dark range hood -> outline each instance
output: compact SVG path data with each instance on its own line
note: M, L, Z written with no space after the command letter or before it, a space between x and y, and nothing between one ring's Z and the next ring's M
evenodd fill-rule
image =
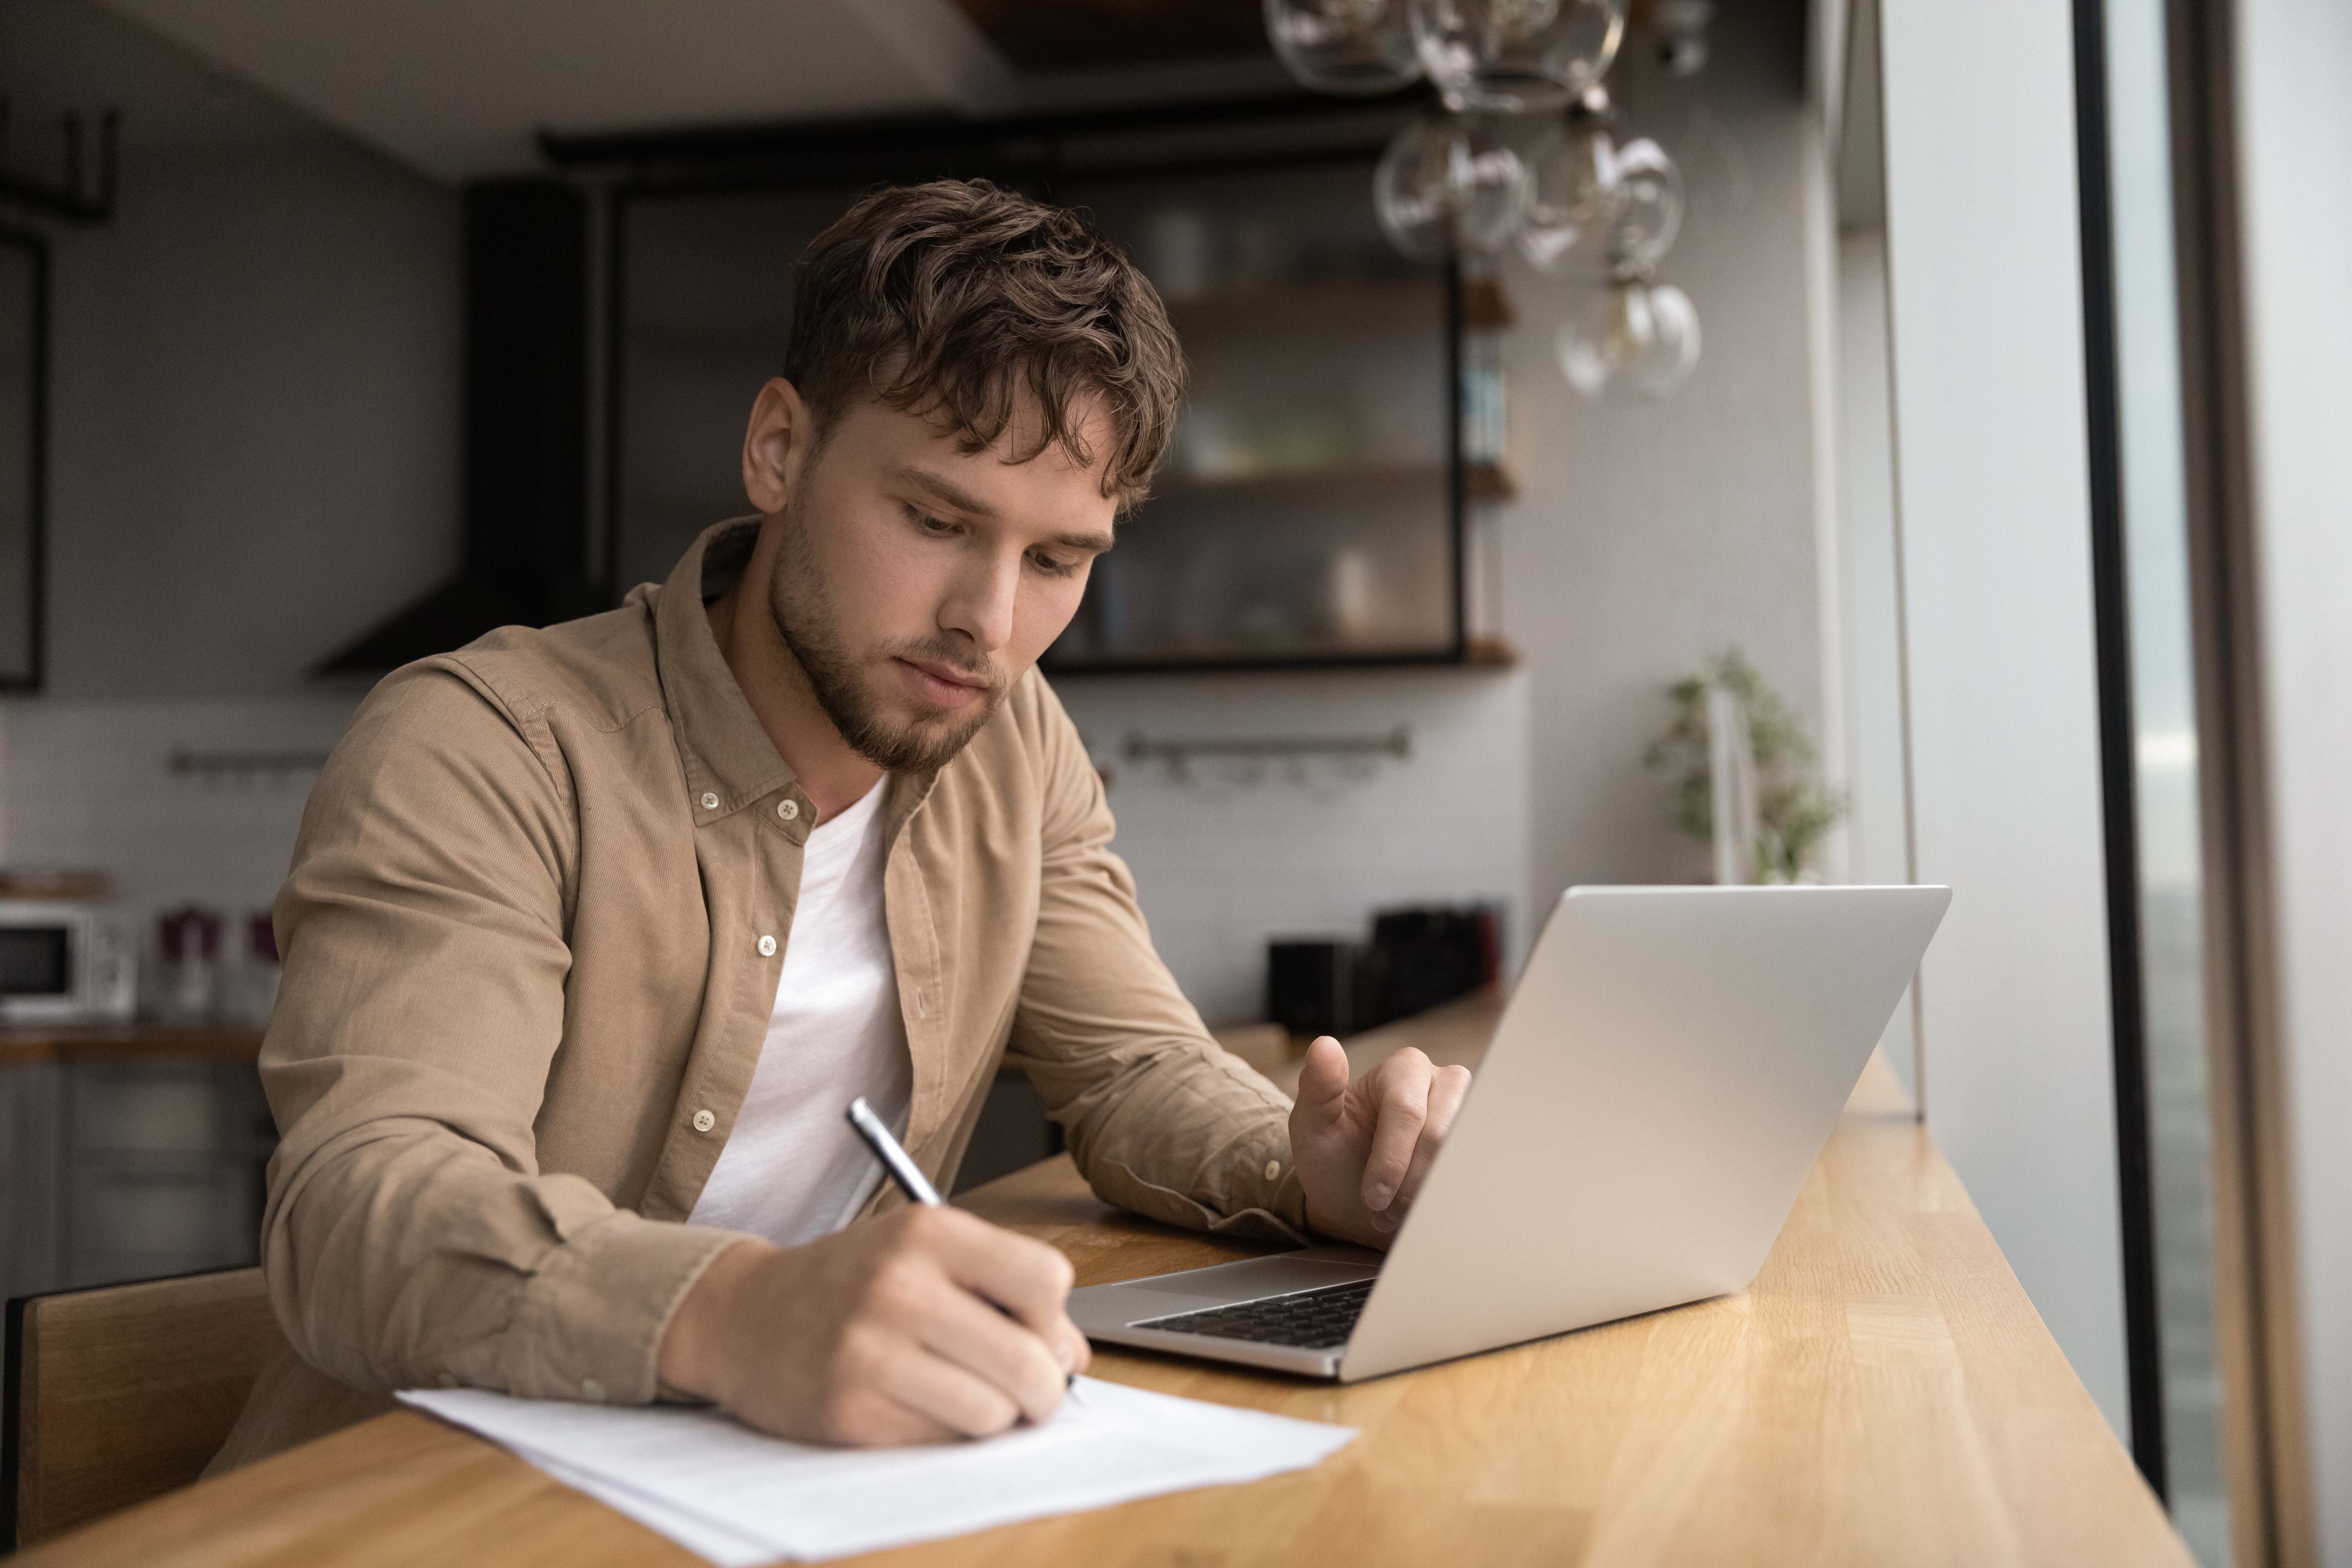
M466 192L466 384L464 552L460 574L317 666L315 675L379 674L419 658L454 649L502 625L542 626L607 607L608 595L588 576L586 543L586 206L579 192L561 182L537 178L476 183Z

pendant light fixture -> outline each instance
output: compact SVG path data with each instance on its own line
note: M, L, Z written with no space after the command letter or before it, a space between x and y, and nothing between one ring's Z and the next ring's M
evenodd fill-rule
M1396 133L1374 174L1374 207L1384 234L1402 254L1428 263L1457 258L1483 267L1512 243L1538 269L1586 282L1591 292L1570 308L1557 332L1562 374L1586 397L1669 396L1685 382L1700 353L1697 312L1683 291L1656 279L1683 220L1684 185L1676 164L1654 140L1615 141L1614 114L1603 80L1624 39L1628 0L1264 0L1267 34L1277 57L1300 83L1323 93L1366 95L1391 91L1427 75L1440 103ZM1705 59L1704 28L1714 8L1701 0L1659 5L1675 25L1661 39L1661 58L1680 76ZM1524 160L1503 133L1497 117L1550 112L1561 116Z
M1603 78L1614 58L1626 23L1626 0L1407 0L1412 34L1425 70L1449 109L1509 114L1538 112L1559 108Z
M1419 116L1394 138L1376 171L1373 205L1383 230L1398 249L1419 260L1436 262L1465 251L1490 255L1506 247L1523 225L1528 194L1527 170L1517 153L1499 139L1487 117L1439 111Z

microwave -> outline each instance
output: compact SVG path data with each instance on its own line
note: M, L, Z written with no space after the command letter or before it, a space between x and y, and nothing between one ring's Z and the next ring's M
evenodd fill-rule
M127 1022L134 1013L138 954L127 921L113 910L94 902L62 900L0 900L0 1026Z

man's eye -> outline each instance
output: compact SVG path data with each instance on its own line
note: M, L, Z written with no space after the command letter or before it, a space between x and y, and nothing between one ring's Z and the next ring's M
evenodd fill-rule
M1077 569L1077 562L1065 561L1045 554L1033 554L1032 559L1037 569L1049 575L1059 577L1072 576Z
M923 531L937 536L948 536L958 531L955 524L909 506L907 510L909 517L916 526Z

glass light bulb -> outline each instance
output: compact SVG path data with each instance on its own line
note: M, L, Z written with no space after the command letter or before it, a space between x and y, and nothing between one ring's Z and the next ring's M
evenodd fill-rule
M1530 263L1551 272L1601 274L1608 268L1604 240L1614 205L1618 179L1616 153L1608 132L1596 123L1556 125L1534 148L1529 158L1529 192L1518 243Z
M1450 109L1517 114L1558 107L1601 80L1614 58L1625 24L1627 0L1410 0L1413 34L1426 70Z
M1615 276L1648 275L1666 254L1678 232L1684 207L1684 189L1679 169L1655 142L1641 138L1616 150L1613 203L1603 247L1607 268Z
M1391 91L1418 79L1423 70L1415 47L1406 0L1264 0L1266 32L1275 52L1293 77L1307 88L1336 94L1366 95Z
M1381 227L1397 248L1415 259L1436 262L1463 250L1493 252L1507 242L1519 225L1526 204L1526 165L1485 121L1447 113L1418 117L1394 137L1375 174L1374 205Z
M1595 291L1562 321L1555 342L1565 379L1589 400L1619 399L1636 393L1661 399L1673 395L1685 383L1700 354L1700 333L1696 313L1686 295L1677 288L1629 278Z

